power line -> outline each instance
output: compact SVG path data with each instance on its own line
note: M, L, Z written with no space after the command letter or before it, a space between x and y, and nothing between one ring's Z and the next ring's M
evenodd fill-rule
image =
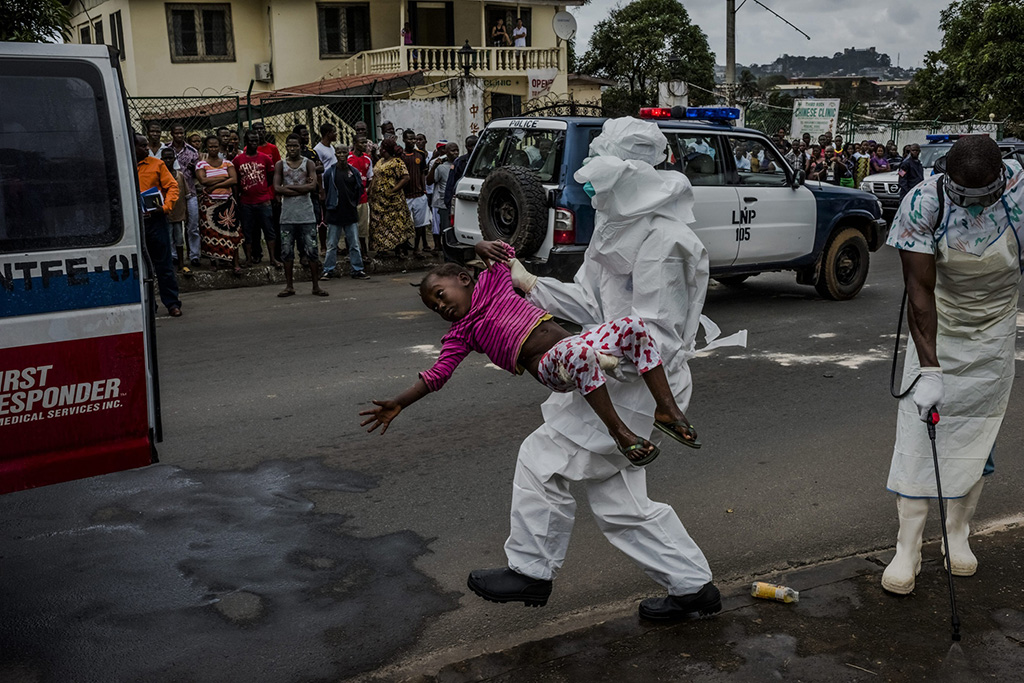
M752 0L757 4L774 15L788 25L803 35L809 40L812 38L805 32L790 22L759 0ZM744 5L747 0L744 0ZM742 7L741 3L740 7Z

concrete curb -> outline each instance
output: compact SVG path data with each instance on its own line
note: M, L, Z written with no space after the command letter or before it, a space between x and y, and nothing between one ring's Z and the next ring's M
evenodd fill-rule
M772 572L756 578L797 587L802 592L800 605L785 605L750 597L750 577L722 584L723 612L717 618L658 625L638 619L635 600L624 602L618 610L590 616L597 621L559 633L548 633L514 646L489 649L485 642L394 665L350 679L358 682L449 683L489 680L505 683L598 680L729 681L795 680L904 681L941 680L1016 680L1024 663L1024 621L1019 610L1020 587L1002 579L1019 571L1018 548L1024 529L1016 520L1001 520L970 540L983 562L977 577L957 580L957 592L965 636L963 650L950 649L946 578L937 541L924 544L924 562L915 592L909 596L891 596L879 587L880 574L893 552L889 548ZM568 618L553 626L564 628L573 620ZM588 615L577 615L579 621L588 621Z

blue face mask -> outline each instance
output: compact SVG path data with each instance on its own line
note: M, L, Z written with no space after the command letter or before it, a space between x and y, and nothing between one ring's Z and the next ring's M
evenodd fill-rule
M596 191L594 187L590 181L588 181L583 185L583 189L588 196L592 198L596 195Z

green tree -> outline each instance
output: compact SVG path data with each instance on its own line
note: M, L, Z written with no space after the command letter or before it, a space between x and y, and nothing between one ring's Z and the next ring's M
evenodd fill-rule
M748 101L755 99L761 96L764 93L760 87L758 79L752 74L750 70L744 69L737 80L735 95L739 100Z
M617 81L621 86L606 91L605 104L610 113L635 113L638 107L656 104L658 82L671 78L683 80L696 87L690 89L690 100L694 103L713 101L714 97L708 92L714 88L714 56L709 48L706 36L700 28L692 24L686 10L678 0L638 0L611 11L608 18L598 23L579 65L581 73L608 78ZM680 58L669 66L671 56Z
M71 12L60 0L0 0L0 41L29 42L53 42L69 39L71 31Z
M956 119L972 117L985 120L993 113L998 120L1011 118L1011 128L1024 128L1024 118L1020 106L1024 85L1024 53L1021 49L1021 37L1024 33L1024 0L956 0L940 13L940 28L943 32L941 49L925 54L925 67L917 72L905 95L914 117L925 119Z

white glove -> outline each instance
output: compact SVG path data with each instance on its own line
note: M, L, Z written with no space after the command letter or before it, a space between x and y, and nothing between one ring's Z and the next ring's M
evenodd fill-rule
M919 411L921 421L928 422L932 407L937 410L941 409L944 398L943 378L941 368L935 367L921 368L921 374L913 393L913 400Z
M538 277L528 272L518 259L510 259L510 274L513 285L518 289L526 293L530 292L538 279Z

